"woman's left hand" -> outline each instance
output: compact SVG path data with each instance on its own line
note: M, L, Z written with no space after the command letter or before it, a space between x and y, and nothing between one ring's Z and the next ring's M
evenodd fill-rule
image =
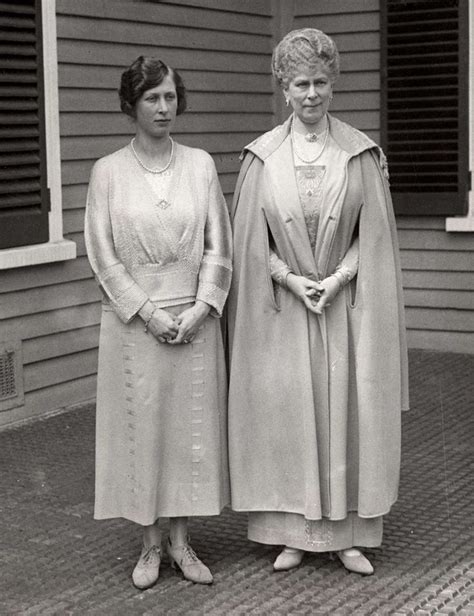
M198 299L193 306L185 310L178 315L175 320L178 324L178 333L174 339L168 341L168 344L173 345L192 342L197 334L200 327L209 313L212 306Z
M317 301L313 299L314 303L314 312L318 314L322 314L323 310L331 305L332 302L341 289L341 286L338 279L334 276L329 276L321 281L320 285L323 289Z

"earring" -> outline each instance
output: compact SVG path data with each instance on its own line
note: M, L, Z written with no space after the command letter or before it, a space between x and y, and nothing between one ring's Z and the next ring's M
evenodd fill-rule
M289 99L287 98L285 100L287 108L289 105Z
M332 93L329 100L332 101L334 97L334 96Z

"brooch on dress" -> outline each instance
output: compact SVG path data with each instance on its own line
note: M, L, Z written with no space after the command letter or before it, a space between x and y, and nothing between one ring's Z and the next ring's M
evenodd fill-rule
M305 136L306 141L313 143L317 141L318 139L318 134L313 132L314 133L306 133Z
M165 199L161 199L157 204L156 202L156 206L164 210L171 206L171 203L169 202Z

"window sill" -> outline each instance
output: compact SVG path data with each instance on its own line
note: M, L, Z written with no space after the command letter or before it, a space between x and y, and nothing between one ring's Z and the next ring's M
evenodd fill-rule
M446 232L474 232L474 215L470 214L464 217L454 217L446 218Z
M64 239L57 242L52 242L22 247L0 250L0 270L22 267L46 263L63 261L76 258L76 245L73 241Z

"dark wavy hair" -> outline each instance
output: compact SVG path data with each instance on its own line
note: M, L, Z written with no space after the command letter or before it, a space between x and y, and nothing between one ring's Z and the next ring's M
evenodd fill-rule
M177 115L182 114L185 110L187 105L186 90L182 79L178 72L170 67L160 60L156 58L147 56L139 56L122 74L120 87L118 91L120 100L120 106L122 111L132 118L136 118L136 104L144 92L161 84L167 75L171 75L175 84L177 96Z

